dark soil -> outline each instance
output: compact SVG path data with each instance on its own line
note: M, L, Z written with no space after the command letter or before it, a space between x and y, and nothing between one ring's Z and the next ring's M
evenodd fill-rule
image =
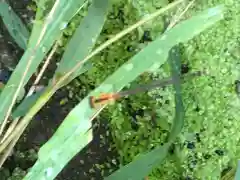
M54 133L64 119L64 118L77 103L76 99L69 100L65 105L61 106L60 102L63 98L68 97L68 90L64 88L62 90L58 91L50 101L36 116L30 124L14 150L13 154L5 163L3 167L11 174L15 168L19 167L20 169L25 170L32 167L35 162L26 158L17 158L14 156L15 152L25 152L31 149L35 149L37 151ZM108 120L106 119L96 120L94 127L94 139L86 148L75 156L58 176L56 179L59 180L99 179L103 179L101 173L104 168L100 170L93 164L103 164L107 162L111 163L111 170L115 167L110 161L116 156L116 152L112 151L108 151L111 143L111 138L105 135L108 129ZM24 52L19 49L4 27L3 23L0 22L1 27L0 32L3 36L0 36L0 55L3 52L9 56L4 59L0 56L0 70L4 72L15 67L18 61ZM17 14L22 17L25 23L29 23L33 13L26 8L30 1L23 1L11 0L9 3ZM48 69L46 76L48 77L54 72L55 66L53 62ZM103 145L100 141L100 134L105 138L105 142ZM104 171L105 175L109 174L108 170ZM109 167L105 169L110 169ZM1 173L0 177L2 177Z

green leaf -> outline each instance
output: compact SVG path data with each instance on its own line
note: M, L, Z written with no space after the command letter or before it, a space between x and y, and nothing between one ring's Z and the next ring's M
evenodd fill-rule
M4 88L5 85L1 82L0 83L0 94Z
M55 1L56 0L35 0L37 6L37 10L36 19L41 20L45 18L50 11Z
M66 48L66 50L61 61L60 62L55 74L55 78L59 78L58 77L63 75L70 71L73 67L87 56L92 50L103 27L106 18L108 7L108 0L104 0L100 1L98 0L94 0L91 5L88 12L87 16L81 21L81 23L74 34ZM67 81L65 84L69 82L73 79L78 76L83 72L81 67L80 69L72 75Z
M167 142L164 146L160 146L151 151L144 155L141 155L135 159L130 163L121 168L105 179L106 180L113 180L132 179L136 180L138 179L140 180L147 176L150 172L162 162L166 156L167 156L169 147L171 143L177 136L180 133L183 126L184 109L181 94L181 90L180 73L181 63L179 49L178 45L175 45L169 52L169 63L171 67L171 69L173 80L173 85L176 92L175 95L176 108L176 112L174 120L170 134L168 144ZM137 171L139 173L131 173Z
M4 23L8 30L10 34L14 39L19 46L20 47L25 50L27 48L27 44L30 34L28 30L21 20L18 16L7 3L3 2L0 2L0 14Z
M163 118L157 118L158 124L163 130L165 130L169 131L170 130L170 126L167 120Z
M142 154L137 157L130 163L121 168L108 177L104 178L104 180L124 180L122 179L129 180L141 180L149 174L152 170L154 168L160 165L160 163L164 160L168 153L168 150L170 145L171 144L167 143L163 146L158 147L151 151L145 154Z
M237 170L235 176L235 180L239 180L240 178L240 161L238 160Z
M40 148L38 155L38 161L30 171L25 179L31 179L31 177L37 179L44 177L52 180L60 170L66 165L68 161L82 149L86 144L87 140L83 136L87 130L91 128L91 122L101 111L105 107L97 108L91 108L90 101L90 96L95 96L103 92L116 92L120 90L135 79L141 74L152 67L157 65L159 66L166 62L168 56L168 52L172 47L180 42L186 42L198 34L218 21L222 18L223 11L222 7L219 6L205 11L177 25L162 36L158 37L155 41L151 43L123 65L109 77L97 88L93 91L76 106L69 114L49 141ZM148 160L148 156L154 157L156 159L149 159L149 162L145 162L150 166L141 174L141 178L137 172L131 175L138 177L133 179L140 179L144 177L151 171L151 168L160 163L165 156L166 156L169 143L168 143L162 147L158 147L145 156L140 156L137 163L133 162L130 167L134 169L135 165L144 160ZM128 168L124 168L124 171L120 170L116 172L119 176L125 177L124 172L128 172ZM47 173L49 168L51 168L51 174ZM162 155L158 153L162 151Z
M69 139L69 140L64 142L61 146L57 147L55 147L49 151L49 154L44 154L49 158L42 158L42 156L38 156L38 160L30 170L23 180L41 179L50 180L54 180L57 175L72 158L76 151L78 151L84 148L88 143L92 141L93 137L91 128L89 131L89 129L91 126L91 122L87 121L82 121L79 125L77 136L74 133Z
M175 116L173 121L172 128L169 135L168 140L169 141L174 141L175 139L181 131L183 127L184 123L184 107L182 99L181 90L181 77L180 79L181 73L181 62L179 46L177 45L170 50L169 55L169 61L168 59L171 68L171 72L173 79L173 85L175 92Z
M29 110L36 102L39 97L41 96L44 91L45 90L41 90L30 96L25 98L20 104L13 112L12 115L13 119L17 118L21 116L24 116Z
M27 83L31 76L35 73L37 68L47 53L50 49L57 38L59 38L64 27L69 21L76 12L80 6L81 7L85 0L59 0L54 3L54 10L50 12L51 16L46 17L44 22L40 20L36 19L30 39L28 47L16 68L10 78L8 82L0 96L0 101L2 102L0 105L0 122L3 120L18 88L20 82L26 70L27 72L23 82L23 87ZM27 70L26 68L29 64L29 68ZM38 38L43 37L42 40Z
M238 170L238 169L235 168L237 167L233 167L221 177L221 180L239 180L240 174ZM238 167L236 168L239 168L239 164L238 162Z
M12 115L13 119L14 119L21 116L25 116L26 114L35 103L37 102L38 98L40 98L43 93L45 89L44 89L40 91L39 91L34 94L30 96L25 98L17 107L13 112ZM82 67L84 68L81 68L82 73L86 72L88 70L92 67L92 65L89 61L89 63L85 63L87 64ZM1 93L1 89L0 87L0 91Z
M26 92L24 88L22 88L18 95L17 102L21 101L24 97Z

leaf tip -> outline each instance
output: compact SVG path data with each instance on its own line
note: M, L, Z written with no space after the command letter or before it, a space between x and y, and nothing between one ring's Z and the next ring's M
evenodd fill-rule
M223 14L225 7L223 4L221 5L219 5L215 7L209 9L208 12L208 17L219 16L219 15L223 15Z

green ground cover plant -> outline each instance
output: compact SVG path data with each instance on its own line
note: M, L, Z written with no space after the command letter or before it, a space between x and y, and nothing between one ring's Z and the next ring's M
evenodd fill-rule
M0 109L3 124L11 109L11 104L17 96L55 41L60 45L57 52L63 54L53 78L49 82L49 86L24 101L16 110L22 107L21 111L13 112L12 117L17 118L23 116L13 132L3 141L0 147L1 152L8 152L9 143L15 144L21 134L37 111L41 108L56 91L64 86L73 87L74 92L70 91L70 97L79 99L80 103L72 110L51 139L39 149L37 161L27 174L24 179L40 178L54 179L72 157L92 140L91 121L103 110L100 116L109 119L110 129L109 133L113 138L112 149L116 149L119 155L118 164L121 168L105 179L142 179L149 175L148 179L207 179L219 179L223 170L229 167L234 169L238 155L238 135L237 126L239 102L234 83L238 79L239 37L239 2L226 0L212 1L196 1L180 20L175 20L184 10L189 2L182 3L179 7L169 11L162 16L156 17L157 21L149 21L153 14L165 12L164 8L170 7L168 1L161 1L153 3L141 1L118 1L93 1L86 5L82 0L77 6L75 1L61 2L41 1L37 3L37 18L24 55L5 88L1 94L2 102ZM106 108L92 109L89 104L89 96L98 94L102 92L113 92L155 79L161 79L172 75L175 80L173 86L161 88L142 94L125 98ZM204 75L180 84L180 71L184 74L197 71L205 71ZM22 36L12 36L19 40L19 45L26 48L23 44ZM126 28L142 19L137 26L131 26L135 31ZM123 30L126 35L121 39L116 39L123 34L117 34ZM50 15L55 15L58 20L51 21ZM31 71L27 72L24 66L28 66ZM237 138L227 138L230 134ZM60 11L67 16L59 15ZM108 45L117 40L112 46ZM37 54L33 58L32 53ZM19 74L23 75L21 80Z
M235 92L235 82L239 77L238 53L239 49L239 19L239 2L223 1L216 1L212 3L206 1L202 1L187 12L190 14L199 10L219 3L226 3L228 8L226 15L227 19L218 23L211 29L206 31L181 47L182 61L185 67L191 71L198 70L203 68L210 72L211 76L204 76L182 85L182 95L184 99L185 110L185 122L184 128L174 147L173 153L160 168L153 173L150 179L179 179L183 178L196 179L219 179L223 170L235 166L239 156L238 145L238 138L231 139L227 138L229 133L238 134L238 127L237 123L239 115L238 107L239 103L238 95ZM112 130L121 159L122 163L130 162L138 153L150 149L162 141L161 137L169 130L169 125L173 119L174 111L173 89L169 86L168 88L155 90L145 96L148 100L143 100L143 96L129 98L127 102L119 104L113 107L112 111L120 105L122 112L117 112L112 118ZM132 118L127 111L130 104L138 114L134 115L141 124L137 131L133 131L129 123ZM154 79L166 77L170 74L169 68L166 66L159 69L153 73ZM139 10L143 15L152 11L152 4L138 1ZM152 114L156 115L158 126L154 129L148 120L152 120ZM143 7L140 5L145 5L145 12L141 12ZM148 102L151 102L150 108L149 107ZM153 108L156 112L151 112ZM151 106L157 103L157 105Z

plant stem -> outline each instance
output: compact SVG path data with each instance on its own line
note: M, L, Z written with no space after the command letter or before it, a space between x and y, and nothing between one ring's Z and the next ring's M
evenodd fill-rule
M39 98L35 104L29 111L25 117L20 121L18 125L12 133L7 138L1 145L0 143L0 153L4 152L3 151L9 144L13 139L22 134L25 129L30 122L31 120L34 116L48 101L51 97L56 91L56 89L55 89L50 86L44 91L43 95Z
M49 54L40 71L40 72L35 80L28 93L26 96L27 97L32 95L35 90L35 86L38 84L44 73L58 46L58 41L57 41ZM0 159L0 169L4 163L9 155L12 151L12 150L19 139L21 135L24 132L22 132L18 134L17 135L10 143L7 147L7 148ZM19 119L20 118L18 118L13 121L5 134L5 135L2 140L1 143L5 141L7 138L13 131L18 123ZM25 129L24 127L23 131Z
M6 116L5 115L2 125L1 123L0 131L0 135L2 134L4 130L7 123L7 121L11 113L13 107L16 101L20 91L24 83L24 80L31 65L35 55L36 50L38 49L43 38L45 34L47 27L53 19L52 18L55 11L60 1L61 0L56 0L56 1L46 20L37 42L35 46L32 50L31 55L28 60L26 66L26 68L21 78L17 89L13 96L11 103L7 111Z
M0 160L0 169L8 157L11 153L13 148L17 142L21 135L20 132L15 139L12 141L11 142L7 147L5 151L1 157Z
M180 21L183 16L193 4L195 1L196 0L192 0L192 1L188 3L188 4L185 8L180 14L181 15L176 15L175 18L174 17L171 23L170 23L166 30L167 31L171 29L173 27Z
M30 89L27 95L27 96L31 96L35 90L36 89L36 85L38 84L42 77L52 58L57 49L59 41L60 40L58 40L53 47L42 67L38 75ZM61 34L59 38L59 39L61 38Z
M56 50L58 46L58 42L60 41L57 41L49 54L37 77L34 82L26 96L27 97L32 95L36 88L36 86L39 82L43 75L43 74L45 71ZM1 141L1 144L12 132L16 126L19 120L19 118L14 119L13 121L4 135L4 136Z
M13 133L12 132L15 128L18 123L18 122L20 118L15 118L17 119L14 119L8 128L6 132L1 140L0 144L1 143L4 141L5 141L5 140L9 135L9 134Z

